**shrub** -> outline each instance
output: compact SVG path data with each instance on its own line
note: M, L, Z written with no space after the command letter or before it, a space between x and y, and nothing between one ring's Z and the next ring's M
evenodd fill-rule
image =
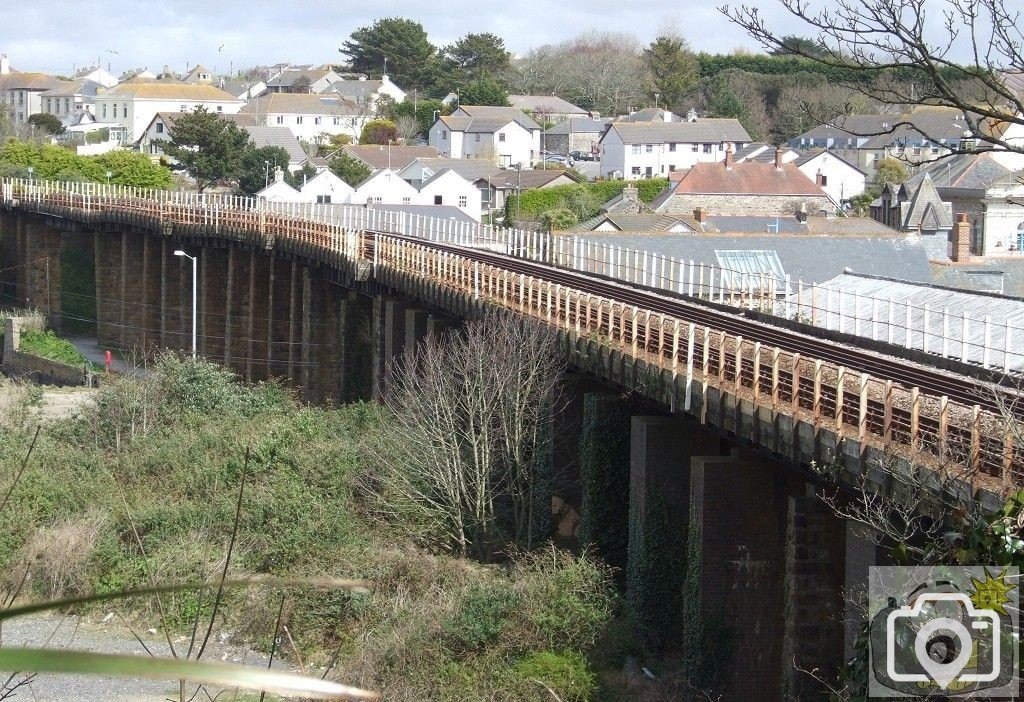
M541 683L555 691L561 699L567 702L584 702L590 698L596 687L595 676L584 656L574 651L555 652L547 651L541 651L528 654L516 663L516 671L525 681Z
M51 330L40 331L34 330L28 330L21 333L21 338L19 350L26 353L70 365L81 366L86 363L86 359L71 342L58 336Z

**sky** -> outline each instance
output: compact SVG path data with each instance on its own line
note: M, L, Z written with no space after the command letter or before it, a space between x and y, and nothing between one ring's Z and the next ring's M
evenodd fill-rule
M379 4L346 0L288 0L272 3L232 0L178 0L156 3L121 0L5 0L0 15L0 51L8 55L15 69L70 74L73 67L109 63L114 74L143 65L158 73L165 64L180 72L198 63L220 72L254 65L284 62L317 64L345 60L337 49L352 31L384 16L406 17L421 22L435 45L447 44L470 32L492 32L504 38L508 49L522 55L535 46L562 41L588 30L628 32L647 44L667 25L674 25L696 50L727 52L742 45L757 51L758 47L743 31L724 21L712 0L647 0L639 4L621 0L482 2L478 0L448 0L444 2L397 0Z

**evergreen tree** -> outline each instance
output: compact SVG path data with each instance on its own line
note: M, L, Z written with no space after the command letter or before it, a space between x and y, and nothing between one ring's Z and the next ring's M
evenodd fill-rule
M508 97L506 92L497 81L487 78L481 78L470 83L460 90L459 97L460 104L490 106L509 106Z
M164 147L164 153L178 161L196 182L198 191L202 192L212 184L237 177L244 154L250 147L249 135L232 122L220 118L218 114L209 112L200 106L193 112L177 119L174 123L171 142Z
M699 63L683 38L671 36L659 36L644 52L644 59L650 71L652 90L660 95L659 102L671 109L679 109L685 98L696 85L699 79Z
M352 70L366 73L378 77L386 72L391 80L407 91L417 89L426 91L433 88L438 66L437 48L430 42L422 25L412 20L401 18L384 18L376 20L373 25L357 29L339 50L349 57Z
M369 166L343 152L341 152L329 161L329 167L332 172L341 179L353 187L355 187L368 178L372 172Z
M511 54L506 50L503 39L491 33L470 33L443 49L444 66L446 73L445 79L450 81L455 78L455 84L461 84L461 79L478 80L486 77L501 83L510 67Z

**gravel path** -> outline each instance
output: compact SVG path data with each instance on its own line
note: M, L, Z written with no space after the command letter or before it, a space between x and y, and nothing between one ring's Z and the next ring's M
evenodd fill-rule
M77 616L51 615L34 615L14 619L3 624L3 646L26 646L75 649L97 652L147 656L145 652L127 627L115 616L108 616L107 622L91 622ZM87 700L91 702L157 702L170 699L177 700L178 681L110 678L95 676L39 674L28 684L18 689L9 699L42 702L63 702L73 700ZM215 634L202 660L266 667L266 655L227 642ZM166 639L154 630L136 631L154 655L169 655ZM178 637L175 641L176 649L188 648L187 637ZM275 661L274 669L289 670L288 666ZM219 699L230 700L232 695L222 695ZM210 689L211 695L216 697L217 689ZM207 699L203 694L195 699ZM5 673L0 683L7 678Z

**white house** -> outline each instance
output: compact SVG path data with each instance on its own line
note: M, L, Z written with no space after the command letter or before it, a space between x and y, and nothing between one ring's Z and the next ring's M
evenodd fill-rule
M384 169L374 173L355 188L351 200L352 204L420 204L419 191L401 177L396 170Z
M849 161L826 149L805 154L793 161L797 167L827 193L837 203L842 203L864 192L867 176L866 172Z
M187 113L181 112L162 112L155 115L135 142L136 149L143 153L153 156L158 156L163 154L162 142L170 141L173 135L174 123ZM221 114L222 119L227 119L242 127L251 126L255 124L250 115L238 113L234 114Z
M5 102L15 124L25 124L31 115L43 111L41 95L52 89L65 87L65 82L42 73L24 73L4 72L0 71L0 101ZM0 65L6 65L9 72L9 66L5 55L0 58Z
M42 109L41 111L58 117L66 126L80 122L80 116L83 111L95 117L95 96L104 89L100 84L89 79L80 79L75 81L63 83L63 85L44 92L40 96Z
M515 108L527 112L536 120L541 120L555 123L559 123L571 118L594 118L595 115L563 99L553 95L508 95L509 104Z
M334 96L288 93L268 93L248 101L240 111L253 115L257 124L288 127L299 139L317 143L324 140L326 135L345 134L357 139L367 118L367 110L353 103Z
M128 141L134 141L141 137L157 113L166 112L192 112L201 106L210 112L226 114L237 113L245 105L243 101L211 85L192 85L178 82L130 81L98 94L95 99L96 118L104 122L110 121L126 126Z
M87 80L98 84L106 88L110 88L118 84L119 79L111 73L98 66L93 67L91 66L78 70L72 77L72 81L82 81Z
M300 192L306 201L321 204L342 204L351 203L354 191L350 185L329 170L324 170L309 180L301 187Z
M330 85L326 92L336 94L344 99L369 109L371 113L376 114L378 102L383 95L398 103L404 102L407 93L391 81L385 73L379 80L369 80L364 77L356 80L343 79Z
M600 140L601 155L600 174L604 178L618 174L626 180L666 176L673 171L687 169L698 163L712 163L722 161L727 150L734 153L749 143L751 138L737 119L695 118L691 121L673 122L613 122Z
M539 159L541 128L520 110L510 107L462 106L449 116L440 117L431 128L429 134L429 144L434 147L443 155L453 158L483 158L506 167L516 164L531 165Z
M454 206L477 221L481 219L482 197L480 189L451 169L443 169L428 180L419 188L419 200L418 204Z
M302 68L288 67L280 71L266 81L267 89L273 93L306 93L317 94L325 92L335 83L342 80L342 76L332 70L324 68Z
M303 202L307 201L300 192L285 182L283 176L283 172L280 168L274 171L274 180L265 188L256 193L256 197L271 202Z

